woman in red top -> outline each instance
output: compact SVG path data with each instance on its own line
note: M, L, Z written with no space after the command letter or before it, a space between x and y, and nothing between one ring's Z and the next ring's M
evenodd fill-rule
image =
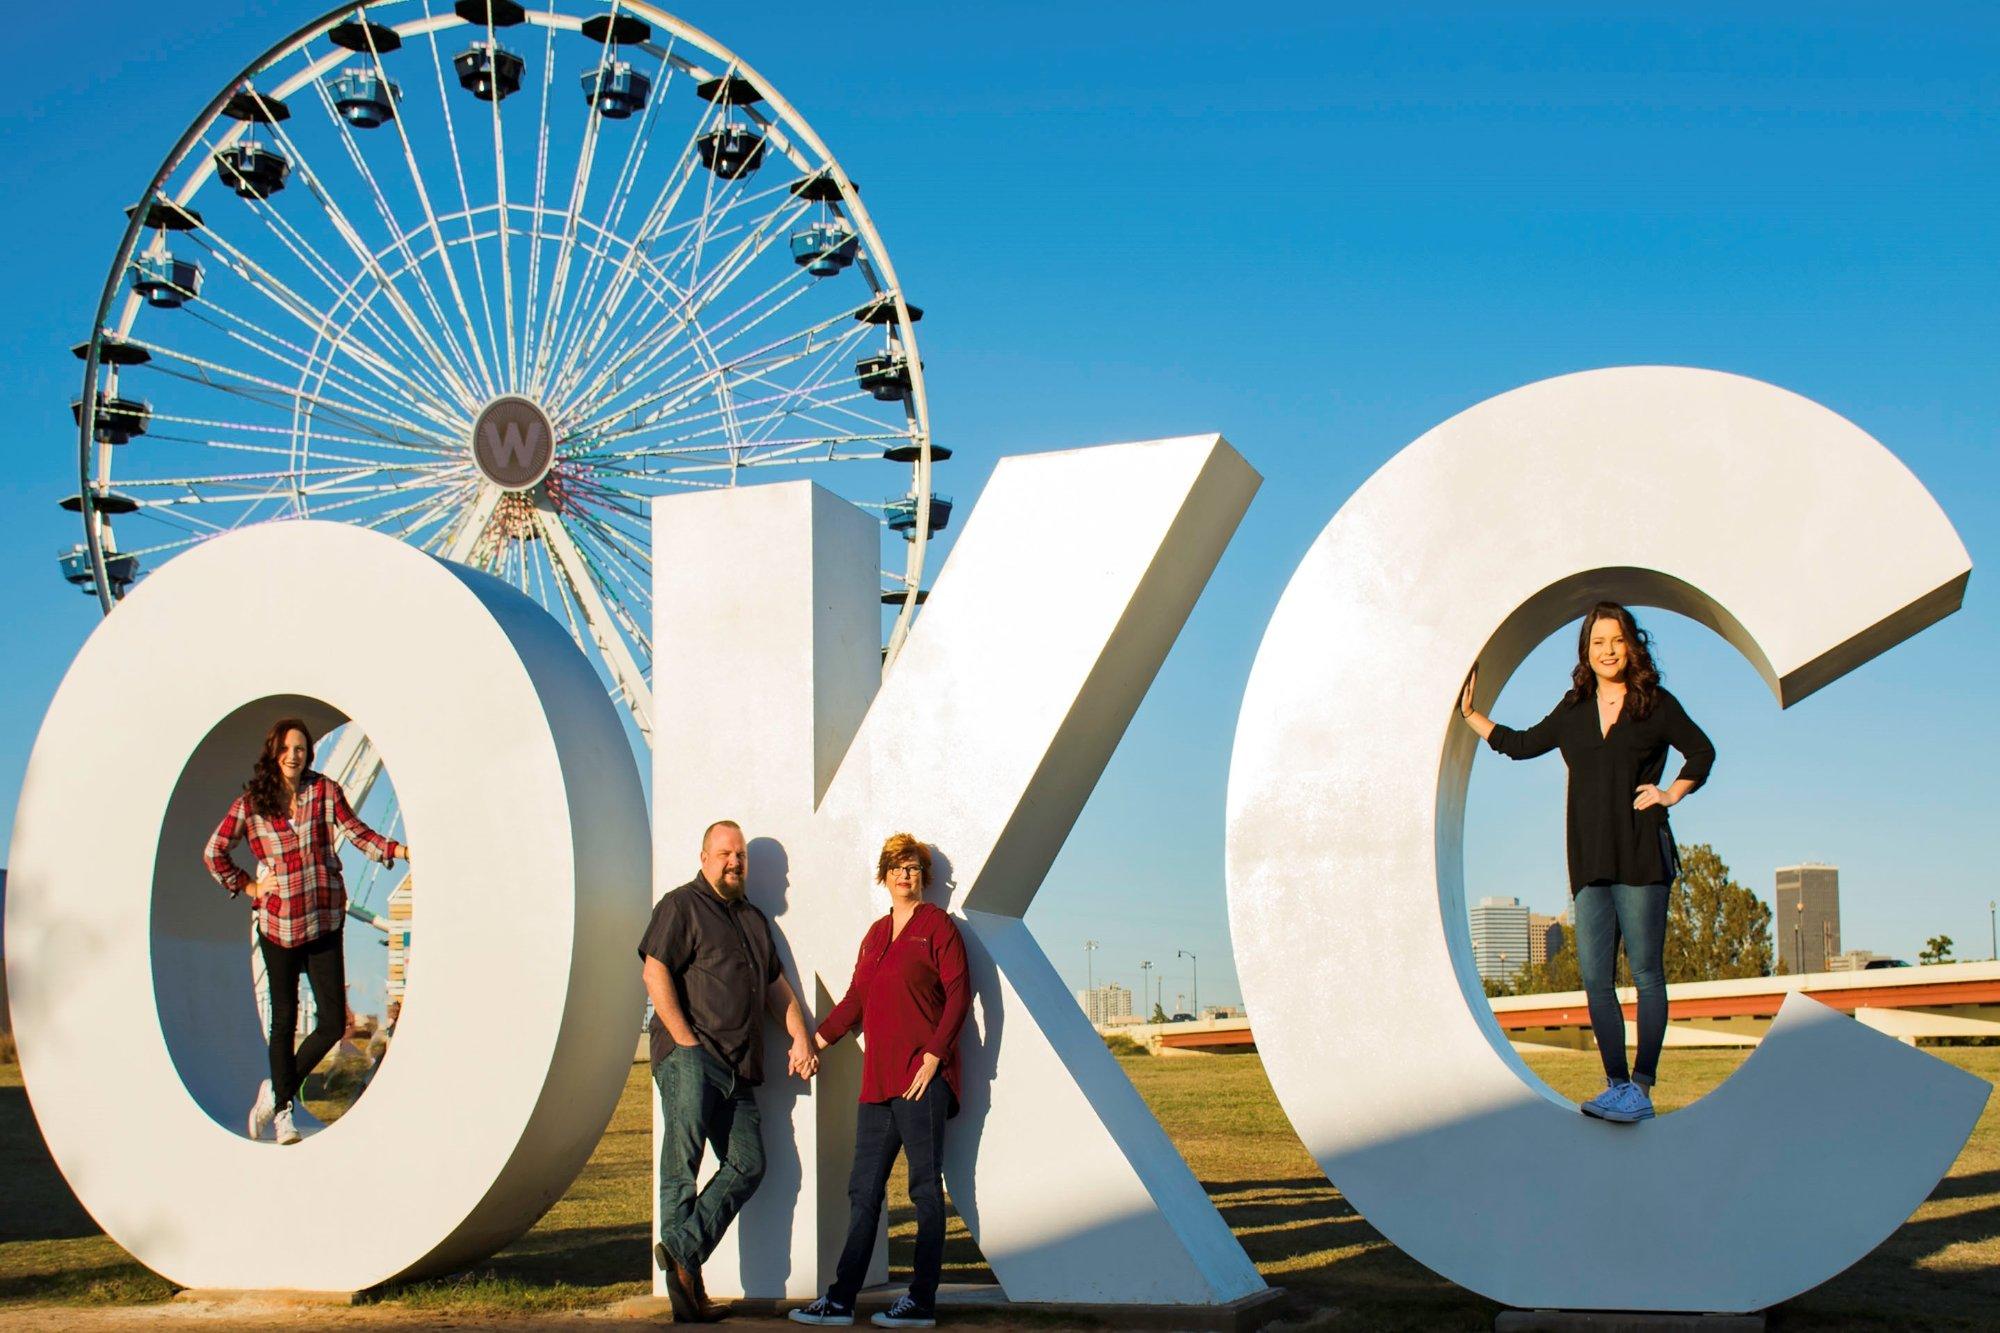
M864 935L849 991L817 1030L816 1045L823 1050L861 1022L864 1053L855 1157L850 1182L850 1226L832 1285L824 1297L790 1317L800 1323L851 1325L854 1303L872 1258L887 1183L899 1149L908 1157L909 1193L919 1221L909 1292L871 1322L884 1327L932 1327L946 1224L940 1162L945 1123L958 1109L959 1075L957 1041L971 1001L963 943L949 914L923 900L932 878L931 850L908 833L898 833L886 840L878 859L877 880L888 888L892 909Z
M270 994L269 1058L271 1077L262 1084L248 1120L250 1137L260 1139L274 1126L279 1144L299 1142L292 1106L299 1085L344 1034L346 1009L342 931L347 898L337 851L337 835L343 834L370 859L388 865L408 857L408 846L379 836L354 815L339 784L306 767L315 743L303 720L283 717L268 732L251 777L207 843L203 858L210 873L233 897L249 886ZM298 984L301 974L310 976L317 1014L315 1028L294 1052ZM232 848L247 839L259 861L255 880L231 859Z

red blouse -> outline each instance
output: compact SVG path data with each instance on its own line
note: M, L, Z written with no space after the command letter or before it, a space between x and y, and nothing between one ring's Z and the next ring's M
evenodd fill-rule
M817 1034L830 1045L861 1022L864 1062L859 1101L866 1103L888 1102L902 1095L921 1066L921 1057L928 1052L940 1058L940 1072L956 1099L960 1093L957 1041L969 1008L970 996L963 942L951 917L933 904L919 904L900 934L892 940L892 914L875 921L861 943L854 974L846 995L819 1026Z

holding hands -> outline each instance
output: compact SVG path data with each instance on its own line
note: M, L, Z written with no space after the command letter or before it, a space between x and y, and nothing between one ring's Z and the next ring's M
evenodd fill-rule
M816 1075L819 1069L819 1059L811 1044L802 1039L795 1039L789 1051L787 1067L790 1074L805 1080L809 1080Z

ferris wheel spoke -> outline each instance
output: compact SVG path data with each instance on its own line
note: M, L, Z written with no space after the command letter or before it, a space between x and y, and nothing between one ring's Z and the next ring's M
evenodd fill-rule
M661 52L659 69L655 71L654 86L627 149L625 158L606 200L597 232L607 237L616 235L641 164L650 148L653 127L659 111L671 89L675 70L667 58L672 45ZM598 307L593 302L608 246L592 249L567 314L559 319L551 339L552 359L557 368L553 380L559 383L573 353L568 346L581 330L580 322L594 317Z
M535 339L533 367L527 381L531 395L542 395L553 349L550 342L558 325L575 245L604 117L589 98L586 103L585 126L574 177L541 328ZM600 51L598 68L602 68L605 56L612 47L612 29L608 26Z
M590 317L590 341L594 347L605 325L624 300L637 273L648 267L660 272L658 261L646 255L647 248L656 237L667 234L667 222L699 167L698 143L722 108L719 101L711 101L699 115L656 196L636 230L616 274L609 281ZM561 399L570 387L559 374L551 399ZM663 67L668 62L672 44L662 54ZM656 108L662 99L656 98L653 104Z
M707 303L734 281L736 276L767 251L780 233L773 229L781 222L789 223L812 205L805 199L794 199L789 207L782 203L756 226L749 228L741 241L715 269L695 282L683 284L689 292L681 307L655 327L655 334L663 333L670 340L695 320ZM704 211L696 226L684 232L677 250L656 261L670 282L675 268L685 267L698 271L700 258L707 240L711 238L713 217L715 182L711 178L704 192ZM679 262L668 264L678 256Z
M515 371L514 384L524 389L527 383L542 252L540 230L546 194L550 140L549 104L553 80L555 23L545 24L545 49L542 62L543 78L540 94L540 108L533 209L529 216L531 230L527 279L523 297L523 334L520 347L520 360ZM497 101L494 105L496 150L498 156L501 134ZM550 0L549 15L553 18L555 0ZM488 38L492 40L493 31L489 23ZM507 220L503 213L501 221L504 228ZM509 319L513 316L510 302Z
M203 301L185 307L193 319L284 368L298 373L303 381L314 376L317 367L317 390L312 396L347 411L363 415L417 435L443 438L450 425L432 420L423 425L399 415L374 385L334 362L331 355L321 358L214 303ZM189 356L163 343L132 339L135 344L177 359ZM234 367L227 367L230 374L258 382L266 382ZM423 412L425 404L417 401L411 405Z
M363 301L354 301L355 318L397 352L395 358L356 337L350 324L334 342L334 351L344 352L392 393L408 394L415 406L427 404L430 415L463 413L444 381L421 381L402 365L428 370L428 364L413 355ZM324 311L258 263L209 223L193 235L204 251L258 294L313 333L316 340L324 340L336 320L332 310ZM244 316L235 313L214 299L212 286L187 309L211 309L278 344L303 351ZM327 285L336 300L333 310L348 304L353 293L308 263L307 271ZM279 241L304 261L288 239L279 234Z
M607 454L577 454L576 461L588 462L598 458L632 457L715 447L687 444L708 434L707 422L728 423L732 438L740 447L751 447L763 442L746 428L761 427L767 436L781 424L791 420L818 427L831 437L848 440L862 438L905 439L901 432L884 432L881 421L843 407L841 397L866 398L866 392L858 389L849 395L810 400L810 406L835 408L849 413L865 430L857 431L853 425L841 426L812 417L800 403L801 387L779 385L748 374L739 383L762 384L780 391L766 397L747 399L718 394L718 405L700 413L679 413L665 417L637 434L672 431L642 446Z
M670 331L660 327L655 336L663 339L652 352L642 357L631 375L635 378L651 373L658 363L687 354L686 341L678 336L695 324L710 301L759 255L765 251L780 232L768 231L760 238L755 234L746 238L737 250L737 262L718 267L704 284L691 290L679 309L666 322L674 326ZM796 280L791 272L777 283L772 284L766 293L778 290ZM766 221L775 221L788 210L782 210Z
M375 279L381 293L425 355L436 360L432 367L449 386L463 408L471 410L478 400L476 393L461 375L462 353L457 363L440 348L423 321L362 238L359 231L296 144L278 125L271 125L272 134L289 155L293 166L335 233L368 275ZM253 201L253 211L295 239L318 264L331 290L339 291L338 272L266 198Z
M206 292L179 287L180 309L189 319L279 365L309 377L311 353L215 300L215 284L209 283ZM331 388L351 400L342 406L418 433L429 433L395 414L393 409L375 395L375 386L328 360L327 369L338 374L338 382ZM148 352L156 352L252 382L283 387L242 370L180 351L164 341L128 334L124 340ZM285 356L280 348L294 353L300 360Z
M395 250L401 253L437 332L454 358L468 383L488 390L482 397L491 395L491 382L450 256L438 228L427 189L410 147L402 117L391 115L388 121L396 127L414 190L428 227L437 243L439 261L457 305L471 351L462 346L428 276L411 249L407 232L398 220L382 186L355 139L353 129L335 107L323 78L313 80L313 89L351 163L364 184ZM293 152L302 178L317 198L327 188L281 125L270 127L280 143ZM379 267L380 263L362 241L356 249ZM360 242L360 232L343 214L341 220L353 233L354 242Z
M263 405L283 409L307 405L334 418L340 424L363 431L386 446L435 453L450 452L449 444L434 431L375 411L249 374L235 367L213 362L159 343L137 343L133 344L192 368L187 371L156 363L153 372L172 378L195 383Z
M363 519L356 520L359 526L381 531L400 520L416 516L391 534L406 541L434 523L449 519L460 510L465 499L469 498L479 481L474 477L455 487L448 487L436 493L414 499L406 505Z
M671 422L671 414L702 397L705 391L719 391L719 382L733 374L749 375L754 370L768 374L804 360L815 354L810 340L825 325L821 325L739 354L731 360L696 365L632 403L614 404L587 425L573 430L572 434L589 435L597 445L637 436ZM641 412L658 404L664 404L645 418L619 430L608 429L609 422ZM783 350L803 337L804 344L790 351ZM687 355L692 358L696 349L690 349Z
M281 436L291 440L297 433L293 425L275 425L161 411L155 411L150 420L155 424L169 424L213 430L235 431L251 435ZM449 451L397 443L378 436L373 438L327 433L315 433L316 440L383 450L413 452L431 456L448 455ZM203 444L290 456L292 448L248 443L202 440ZM171 433L154 430L146 437L150 440L171 441L180 438Z
M816 363L806 369L795 385L783 385L774 380L760 367L745 372L747 381L775 390L781 407L771 418L773 424L781 415L804 409L790 407L802 399L813 408L839 412L869 427L879 428L880 420L846 406L850 402L872 397L867 390L857 387L839 393L829 392L828 381L835 372L843 370L854 343L859 341L863 326L857 325L827 346ZM805 418L826 426L815 418Z
M652 282L645 285L655 308L663 311L663 319L652 329L663 330L672 325L667 346L648 341L643 335L634 335L606 353L593 353L594 360L609 359L587 390L571 396L586 403L576 411L595 410L590 404L614 399L657 370L673 368L685 356L694 354L693 339L680 340L673 337L690 324L682 316L686 303L698 294L691 291L675 300L653 290ZM796 267L718 321L702 326L702 336L712 338L717 329L736 325L722 342L724 346L777 314L813 289L799 278L805 271ZM648 362L631 371L619 384L606 392L604 381L644 353ZM838 313L813 327L821 329L841 320ZM744 322L743 316L770 302L762 312Z
M437 353L420 354L366 302L354 296L353 283L342 284L336 268L266 200L251 200L250 211L299 262L303 268L325 286L336 299L335 307L324 312L216 233L213 223L205 223L196 236L209 236L250 268L268 278L269 288L253 281L253 287L276 299L275 293L281 291L299 306L294 315L321 334L335 322L332 310L352 301L358 318L389 346L394 348L405 366L430 376L433 384L424 391L452 411L468 414L472 404L462 387L454 384L452 373ZM398 310L408 328L410 317L406 305ZM391 297L391 309L397 309L395 299Z
M440 108L466 228L465 248L470 252L488 346L496 363L493 379L502 389L511 386L511 346L507 350L505 361L496 329L483 257L477 243L473 209L449 95L447 89L436 27L432 27L426 34L436 76ZM503 221L506 201L503 146L496 143L497 196ZM388 79L373 34L368 35L369 52L382 79ZM503 234L500 255L504 283L511 284ZM408 136L398 119L398 129L408 156ZM430 17L429 0L424 1L425 16Z

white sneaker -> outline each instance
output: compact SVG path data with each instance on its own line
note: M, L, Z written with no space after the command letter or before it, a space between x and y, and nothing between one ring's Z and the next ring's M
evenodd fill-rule
M248 1117L247 1133L253 1141L262 1141L270 1134L274 1120L275 1104L273 1088L270 1080L266 1079L261 1082Z
M273 1121L276 1133L276 1142L281 1145L298 1144L302 1137L295 1126L292 1107L289 1105L276 1111Z

